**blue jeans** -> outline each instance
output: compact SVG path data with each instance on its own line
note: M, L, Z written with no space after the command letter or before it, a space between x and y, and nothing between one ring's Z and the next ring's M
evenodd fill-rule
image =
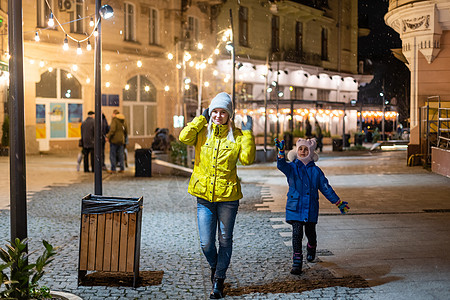
M232 239L234 226L240 200L223 202L215 202L213 203L197 197L197 213L200 241L201 248L211 268L216 268L215 276L218 278L226 278L226 272L230 263L232 252ZM216 243L216 233L218 229L219 250L217 252Z
M120 170L124 170L124 145L121 145L110 143L110 157L111 167L111 171L115 171L116 169L116 159L118 156L118 163L120 167Z

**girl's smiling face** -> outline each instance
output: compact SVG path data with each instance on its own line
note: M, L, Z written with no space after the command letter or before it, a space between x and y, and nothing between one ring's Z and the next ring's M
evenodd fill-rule
M222 125L227 123L229 118L229 116L228 112L224 109L220 108L215 108L211 113L211 118L213 123L217 125Z
M306 146L303 145L298 148L298 156L302 158L304 158L308 156L309 154L309 148Z

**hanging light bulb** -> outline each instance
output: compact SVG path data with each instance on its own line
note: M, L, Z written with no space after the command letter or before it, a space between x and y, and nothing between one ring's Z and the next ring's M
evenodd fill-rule
M77 50L77 54L80 55L82 54L82 51L80 43L78 42Z
M36 31L35 36L35 41L38 42L40 41L39 33Z
M173 54L171 53L168 54L168 59L171 60L174 58Z
M63 47L63 48L66 52L69 48L67 34L65 36Z
M92 47L90 42L88 39L87 44L86 50L88 51L91 51L92 49Z
M49 27L54 27L55 23L54 22L54 17L52 12L51 12L49 17L48 24Z
M96 38L98 36L98 32L97 28L96 28L93 34Z
M94 21L92 17L90 19L89 26L92 27L94 26Z
M164 89L167 93L170 89L170 87L169 86L165 86Z
M138 60L137 63L137 67L140 67L138 68L142 67L142 61Z

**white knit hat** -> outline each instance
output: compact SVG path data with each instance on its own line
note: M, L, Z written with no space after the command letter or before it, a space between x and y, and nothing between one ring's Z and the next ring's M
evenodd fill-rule
M317 153L315 151L317 145L316 138L308 139L299 138L296 143L296 145L288 154L288 158L291 162L292 161L296 158L303 162L305 165L311 161L318 161L319 158ZM298 148L301 146L305 146L308 148L309 152L308 156L303 158L302 157L298 157Z
M230 95L224 92L220 92L222 93L217 94L212 100L209 106L209 115L211 115L212 111L217 108L221 108L227 111L229 115L230 119L233 115L233 111L234 113L232 100L230 96Z

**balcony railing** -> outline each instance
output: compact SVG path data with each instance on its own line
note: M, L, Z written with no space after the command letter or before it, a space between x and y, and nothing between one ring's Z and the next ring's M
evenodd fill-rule
M404 6L404 5L413 3L418 2L422 2L426 0L390 0L389 3L389 8L388 10L390 11L399 7Z

